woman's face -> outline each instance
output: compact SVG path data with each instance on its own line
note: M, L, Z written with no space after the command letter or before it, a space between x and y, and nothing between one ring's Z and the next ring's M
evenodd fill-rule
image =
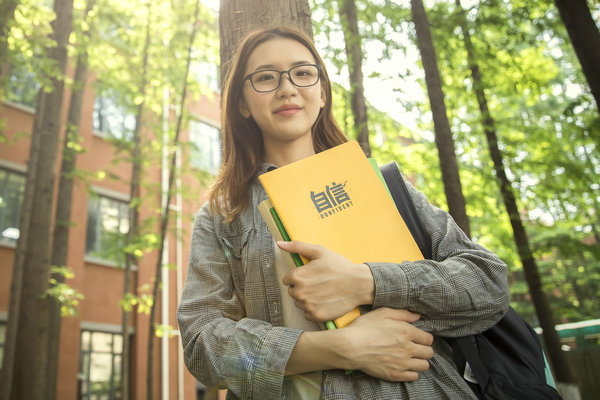
M325 97L320 81L310 87L298 87L291 83L288 74L283 74L278 88L272 92L261 93L256 91L249 80L244 81L243 98L240 105L240 113L246 118L252 117L261 130L265 147L279 146L300 140L309 140L312 144L311 129L316 120L320 110L325 105ZM270 70L286 71L295 66L309 64L316 64L316 60L305 46L292 39L284 38L276 38L265 42L254 49L249 58L246 67L245 76L257 71ZM271 76L278 80L280 74L276 73ZM303 76L302 70L298 80Z

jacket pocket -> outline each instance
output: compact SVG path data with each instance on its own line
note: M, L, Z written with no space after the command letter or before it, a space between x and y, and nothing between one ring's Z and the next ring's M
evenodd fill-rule
M233 282L237 292L243 298L245 269L247 269L247 261L248 243L250 230L247 230L236 236L223 236L220 238L225 256L229 264Z

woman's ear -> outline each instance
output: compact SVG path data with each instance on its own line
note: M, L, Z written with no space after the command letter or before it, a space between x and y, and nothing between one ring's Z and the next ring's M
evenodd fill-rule
M239 102L239 111L241 115L245 118L250 118L251 116L250 110L249 110L245 101L246 100L242 98Z
M321 109L324 108L326 101L326 92L322 84L321 87L321 102L320 107Z

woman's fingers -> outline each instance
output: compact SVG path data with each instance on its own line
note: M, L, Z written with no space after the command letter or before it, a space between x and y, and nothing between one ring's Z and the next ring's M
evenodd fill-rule
M324 249L322 246L314 244L298 241L288 241L290 242L282 241L278 241L277 244L282 250L292 253L296 253L301 255L311 260L319 257L322 253Z
M431 346L434 340L433 335L427 332L415 327L414 325L411 325L407 328L411 330L411 339L414 343L425 346Z
M416 358L409 360L408 370L410 371L419 372L423 372L428 370L430 366L429 361Z
M434 354L432 347L429 346L431 345L420 345L415 343L413 350L412 349L413 358L423 360L428 360L432 358Z

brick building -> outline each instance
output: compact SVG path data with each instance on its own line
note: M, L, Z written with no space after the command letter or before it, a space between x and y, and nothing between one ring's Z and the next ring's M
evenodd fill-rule
M95 95L92 77L86 86L83 103L80 130L84 152L78 156L76 167L83 171L118 177L92 180L88 186L79 180L74 187L67 263L76 277L66 282L85 297L79 304L79 317L63 319L60 342L57 391L57 399L118 399L120 359L122 350L121 307L124 274L119 256L115 256L118 240L128 228L129 180L132 166L126 161L116 162L116 150L109 137L126 137L135 122L134 116L121 109L111 98ZM178 182L179 192L173 198L170 206L176 217L171 223L164 262L176 267L162 269L163 286L157 301L157 324L177 328L175 314L186 273L192 217L204 199L197 175L207 176L216 169L220 160L219 113L219 97L206 97L189 104L191 120L182 133L182 140L190 143L181 152L184 163L189 160L190 167ZM11 83L0 106L0 121L4 121L4 141L0 143L0 287L0 361L3 354L15 247L19 232L19 215L25 181L37 88L32 80L23 75L11 77ZM197 399L197 383L184 366L179 337L176 330L173 335L155 339L155 357L153 379L155 399ZM131 371L131 399L146 398L146 374L149 319L146 314L131 312L130 336L132 346ZM155 250L143 255L133 273L132 288L144 288L139 293L150 293L158 256ZM150 197L140 210L140 219L156 216L161 196L142 188L142 198ZM165 184L165 173L159 162L145 169L145 183ZM66 117L70 92L66 90L63 103L63 125ZM174 108L166 105L169 114L162 123L174 123ZM159 233L158 223L154 223L153 233ZM145 135L158 134L146 130ZM56 169L60 169L60 154Z

